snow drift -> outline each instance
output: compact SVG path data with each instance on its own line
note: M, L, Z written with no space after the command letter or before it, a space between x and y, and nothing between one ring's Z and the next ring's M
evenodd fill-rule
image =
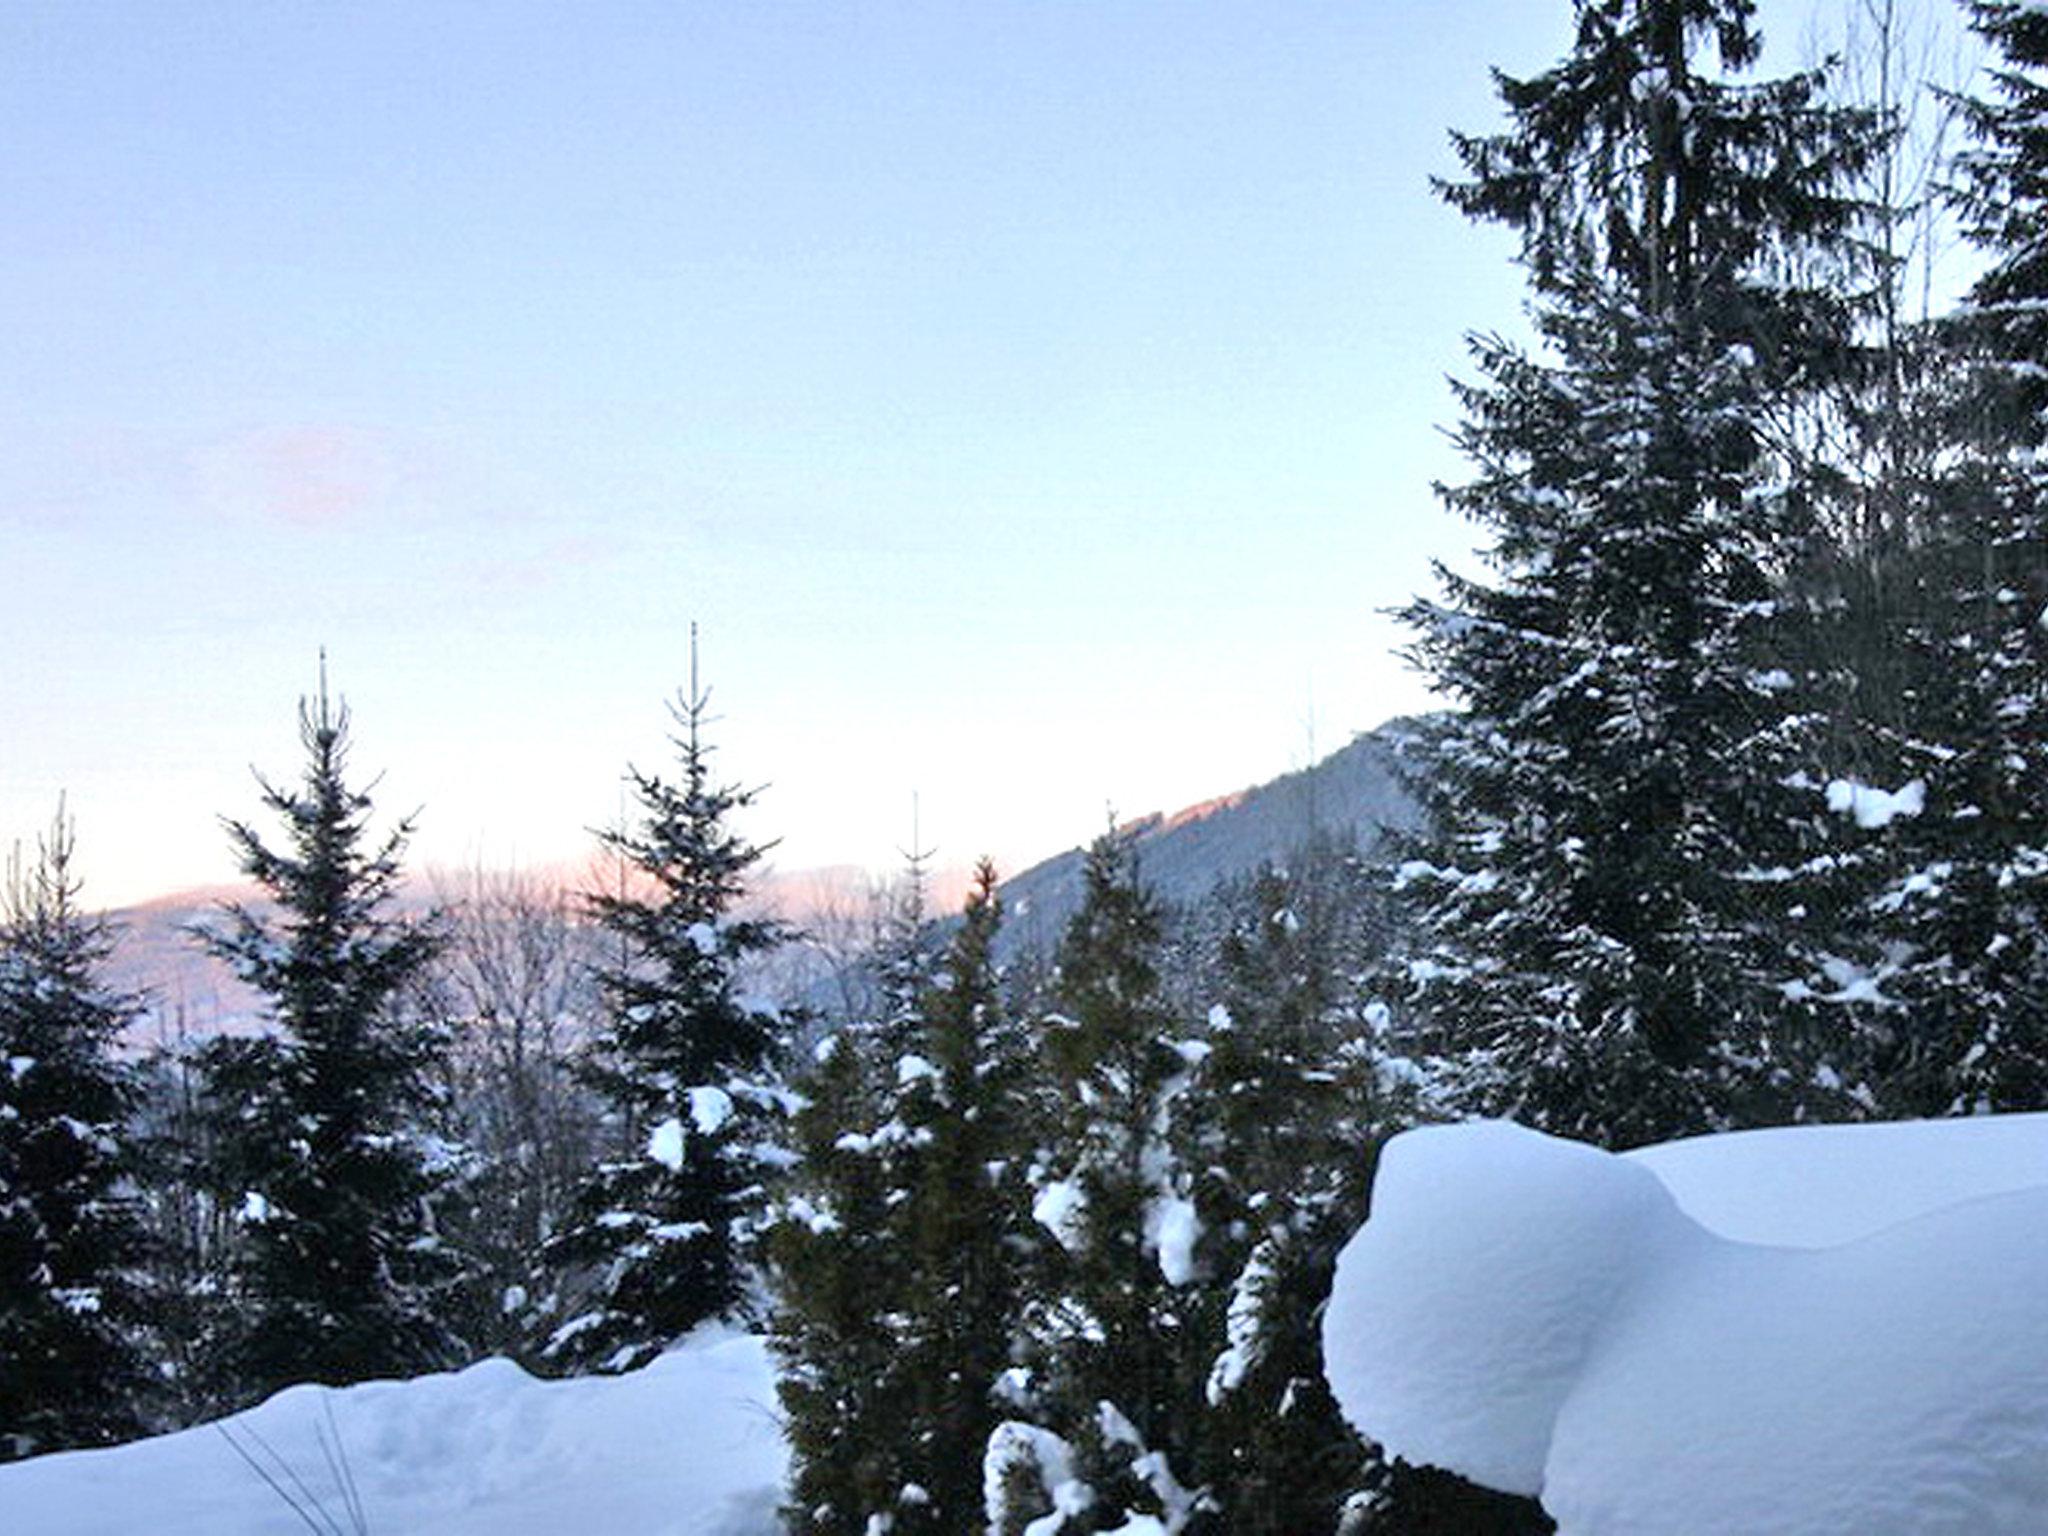
M634 1533L638 1536L773 1536L787 1457L776 1420L771 1362L760 1339L703 1333L631 1376L540 1382L505 1360L486 1361L457 1373L335 1389L297 1386L223 1422L106 1450L53 1454L0 1469L0 1529L23 1536L102 1536L145 1531L155 1536L286 1536L307 1526L239 1455L229 1437L255 1455L297 1501L324 1509L344 1531L355 1529L321 1443L339 1443L359 1494L364 1528L378 1536L559 1536L563 1532Z
M2048 1115L2005 1120L1772 1132L1675 1144L1622 1158L1497 1122L1431 1128L1396 1137L1383 1152L1371 1219L1343 1253L1325 1326L1327 1374L1349 1419L1400 1457L1447 1467L1497 1489L1540 1496L1565 1536L1963 1536L2036 1536L2048 1527Z
M1953 1119L1763 1130L1699 1137L1637 1150L1624 1159L1650 1167L1688 1216L1724 1238L1792 1247L1828 1247L1874 1233L1906 1220L1984 1196L2011 1193L2048 1184L2048 1114L2015 1114Z

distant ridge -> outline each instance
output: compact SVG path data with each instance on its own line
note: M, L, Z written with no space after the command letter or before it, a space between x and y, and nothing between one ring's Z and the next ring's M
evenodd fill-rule
M1133 841L1142 880L1169 903L1195 902L1221 882L1256 870L1262 863L1282 861L1316 835L1355 839L1368 855L1386 830L1412 829L1421 813L1402 782L1399 758L1414 729L1412 721L1396 720L1361 735L1317 763L1264 784L1206 800L1171 814L1152 813L1117 828ZM1079 904L1084 850L1078 846L1022 871L1000 887L1007 914L1002 948L1008 956L1053 947Z
M143 1046L167 1042L180 1033L239 1032L256 1027L263 1015L262 1000L224 965L206 953L191 931L197 927L221 928L224 905L240 900L261 909L260 893L252 887L217 886L187 889L110 913L115 941L105 975L115 988L141 997L146 1013L129 1035L130 1044Z
M1413 828L1420 813L1402 783L1398 763L1414 724L1398 719L1356 738L1319 762L1260 785L1215 796L1176 811L1140 816L1117 829L1133 840L1143 881L1169 902L1186 903L1206 896L1218 883L1285 859L1315 834L1353 838L1369 856L1385 830ZM264 1003L194 941L190 929L219 922L223 903L240 900L263 906L253 886L230 886L185 890L110 913L117 935L107 977L118 988L146 995L147 1013L130 1039L143 1045L186 1028L202 1034L262 1027ZM1050 952L1079 904L1083 849L1075 847L1027 868L999 887L1007 914L999 949L1005 959L1033 951ZM759 892L767 905L804 923L834 909L858 913L876 878L857 869L767 871ZM526 872L572 891L606 883L603 868L592 863ZM401 891L400 911L421 914L433 904L436 872L428 871ZM953 911L964 888L965 871L939 871L930 910Z

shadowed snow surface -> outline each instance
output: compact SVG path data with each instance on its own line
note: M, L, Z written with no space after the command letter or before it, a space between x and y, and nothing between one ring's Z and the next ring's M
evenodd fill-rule
M1339 1401L1357 1427L1407 1459L1441 1465L1496 1488L1539 1495L1565 1536L2028 1536L2048 1530L2048 1116L1970 1121L1708 1138L1621 1158L1496 1122L1432 1128L1397 1137L1382 1154L1372 1218L1343 1253L1326 1325L1327 1370ZM1731 1240L1729 1231L1774 1237L1781 1247Z
M755 1536L775 1534L786 1455L776 1423L771 1365L761 1340L729 1334L696 1336L641 1371L625 1376L540 1382L505 1360L486 1361L461 1372L344 1388L294 1387L225 1422L229 1433L268 1463L257 1436L304 1481L304 1491L277 1474L296 1499L322 1504L344 1532L354 1528L320 1445L331 1414L373 1536ZM0 1530L30 1536L288 1536L307 1527L240 1457L217 1427L201 1427L112 1449L51 1455L0 1468Z

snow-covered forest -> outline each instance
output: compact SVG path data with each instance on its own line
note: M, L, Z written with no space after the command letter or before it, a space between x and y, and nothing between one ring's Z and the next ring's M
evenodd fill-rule
M629 1485L616 1517L703 1534L1063 1536L1615 1532L1602 1470L1659 1450L1598 1427L1668 1412L1718 1433L1736 1400L1695 1360L1669 1404L1628 1373L1684 1330L1654 1319L1571 1388L1594 1429L1531 1449L1512 1350L1433 1353L1429 1292L1458 1293L1502 1248L1431 1245L1438 1203L1471 1194L1520 1245L1572 1247L1643 1208L1646 1275L1682 1252L1764 1296L1825 1291L1716 1243L1773 1242L1691 1208L1677 1163L1605 1155L1755 1127L1990 1115L2048 1107L2048 6L1991 0L1965 6L1987 66L1966 81L1918 79L1892 5L1865 3L1855 56L1799 71L1761 52L1751 0L1575 0L1571 48L1540 74L1498 80L1502 123L1462 136L1446 202L1516 240L1532 335L1475 335L1460 374L1462 478L1441 492L1484 546L1406 610L1412 652L1445 706L1400 736L1420 822L1371 841L1315 835L1200 899L1167 904L1114 830L1089 848L1075 914L1046 945L1010 947L998 872L983 864L960 913L936 910L920 852L817 972L783 962L814 940L749 898L763 852L735 827L772 764L725 765L698 678L673 703L671 760L635 765L593 889L558 893L481 876L423 917L398 904L410 824L373 799L374 700L358 725L326 680L299 705L303 759L225 823L253 899L192 935L261 999L263 1029L133 1046L144 1002L106 979L110 929L83 903L65 814L10 866L0 918L0 1457L0 1493L76 1530L131 1529L159 1475L210 1529L554 1531L592 1516L512 1478L524 1445L568 1468L625 1445L673 1464ZM1399 1142L1399 1205L1339 1300L1346 1361L1326 1379L1323 1328L1341 1252L1368 1217L1377 1150L1400 1131L1491 1116L1601 1150L1445 1152L1509 1130L1420 1133ZM1853 1486L1784 1526L1805 1536L1862 1530L1892 1462L1790 1424L1777 1449ZM1669 1532L1736 1529L1765 1464L1735 1457L1713 1495L1642 1493ZM1934 1218L1919 1236L2021 1272L2041 1245ZM1967 293L1936 304L1928 244L1952 228L1977 262ZM1938 1351L1857 1377L1882 1398L1954 1364ZM2029 1530L2025 1488L2012 1504L1939 1529ZM1906 1480L1975 1475L1967 1442ZM1430 1391L1478 1377L1478 1407L1442 1408ZM1530 1176L1526 1207L1486 1182L1497 1166ZM1810 1311L1802 1360L1845 1325ZM2036 1411L2007 1457L2048 1454ZM1759 1412L1809 1412L1794 1383ZM1394 1456L1360 1435L1383 1412Z

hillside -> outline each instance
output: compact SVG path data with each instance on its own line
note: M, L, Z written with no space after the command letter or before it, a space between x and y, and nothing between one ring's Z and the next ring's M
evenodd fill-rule
M1189 902L1205 896L1221 881L1253 871L1263 862L1283 860L1314 834L1354 838L1369 851L1384 830L1413 827L1419 812L1398 773L1398 756L1410 733L1408 722L1396 720L1362 735L1310 767L1167 815L1155 813L1127 824L1144 881L1169 903ZM1005 931L1006 951L1012 954L1047 948L1056 941L1079 904L1084 849L1077 846L1027 869L1004 883L1001 891L1009 916Z

